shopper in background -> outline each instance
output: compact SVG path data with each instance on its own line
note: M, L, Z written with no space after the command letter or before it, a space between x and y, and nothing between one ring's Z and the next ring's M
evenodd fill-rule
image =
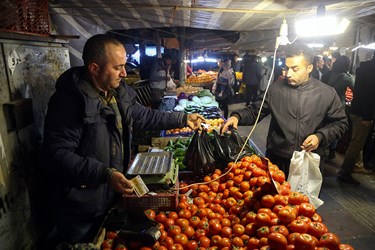
M317 153L322 157L327 146L330 142L341 137L347 128L348 124L343 105L338 96L333 88L309 76L313 68L312 61L309 48L303 45L292 44L285 47L286 51L286 79L276 82L270 86L265 98L264 105L261 111L259 110L262 100L259 100L243 109L233 112L231 116L223 126L221 132L223 133L232 125L235 129L239 125L254 125L259 112L260 112L260 120L269 115L271 115L270 125L267 140L266 156L283 171L288 177L289 171L290 160L294 151L300 151L301 149Z
M231 67L231 61L228 59L226 59L222 61L222 66L218 73L217 79L215 85L215 98L219 104L219 107L222 109L224 117L227 118L228 116L228 105L231 98L233 97L234 93L233 87L235 82L235 78L233 70Z
M205 120L202 116L195 114L188 115L176 112L170 113L150 109L143 106L136 101L136 92L122 80L126 75L125 67L126 61L126 52L124 46L117 40L109 36L100 34L94 36L87 40L83 50L83 56L84 66L71 68L62 74L57 81L56 90L49 102L46 118L42 161L45 178L46 189L49 193L45 198L48 202L48 211L51 212L56 234L54 240L50 239L51 245L45 249L56 249L52 246L61 242L74 243L92 242L107 212L121 196L132 192L132 183L123 175L127 170L131 154L130 147L132 126L142 130L159 129L157 130L188 126L194 129L200 128L200 122Z
M258 97L258 93L259 89L260 81L262 77L261 68L261 66L257 59L255 52L251 52L251 54L250 54L249 50L243 57L242 63L243 71L243 84L244 82L246 86L245 93L245 98L246 106L247 106L251 103L256 101Z
M328 84L333 87L336 91L339 97L344 108L345 108L346 104L346 95L345 95L347 88L353 90L354 86L354 82L353 77L349 74L350 62L350 58L346 56L340 56L335 62L332 67L332 69L329 74ZM329 151L327 159L331 160L335 158L335 150L337 146L338 140L334 140L329 146Z
M167 54L163 54L161 59L160 57L153 65L151 69L150 76L151 100L151 107L155 109L159 108L163 98L165 90L166 90L168 81L174 81L172 82L176 84L180 83L174 80L173 80L170 74L170 68L172 61L172 60L171 56Z
M238 54L234 54L233 58L232 67L234 72L241 72L241 61L239 60L239 56Z
M313 59L313 69L311 73L311 76L316 79L321 80L323 73L324 61L322 56L319 55L315 55Z
M350 113L349 115L352 125L352 134L341 169L338 173L338 179L349 184L360 185L359 181L353 178L352 174L358 156L361 150L363 150L369 131L371 130L375 112L375 103L374 99L375 95L375 86L374 82L375 76L375 52L372 59L365 62L362 62L356 72L356 75L353 94L353 99L351 103Z

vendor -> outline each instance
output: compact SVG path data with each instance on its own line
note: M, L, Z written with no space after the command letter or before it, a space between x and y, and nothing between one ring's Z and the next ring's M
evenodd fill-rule
M109 210L123 194L132 193L132 183L124 175L127 169L131 155L130 150L131 132L133 127L142 130L178 128L188 126L193 129L199 129L203 116L196 114L188 115L176 112L171 113L148 109L136 101L136 92L122 80L126 77L125 65L126 61L126 52L122 43L112 37L100 34L89 38L84 46L83 55L84 66L71 68L62 74L57 81L56 90L49 102L45 123L44 143L41 163L44 174L47 194L45 198L48 202L48 211L55 227L54 234L50 243L45 249L54 249L59 242L74 243L86 243L92 241Z
M159 58L153 65L150 74L151 101L151 107L155 109L159 108L160 104L161 104L164 93L165 89L166 91L168 81L173 81L173 83L177 84L180 82L176 80L173 80L170 73L170 69L172 61L172 60L171 56L167 54L163 54L162 58Z

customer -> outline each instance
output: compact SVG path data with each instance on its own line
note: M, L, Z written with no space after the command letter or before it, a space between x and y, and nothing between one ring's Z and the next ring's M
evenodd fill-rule
M233 86L235 82L235 78L233 70L231 67L231 61L227 59L223 60L221 64L222 66L219 70L217 79L214 87L215 91L214 90L216 100L219 104L219 107L223 110L223 114L225 118L227 118L229 113L228 109L228 105L230 100L233 96L234 94L233 90Z
M311 73L311 76L316 79L321 80L323 73L324 64L325 64L322 56L318 55L313 57L313 69Z
M165 90L166 90L168 81L172 81L176 84L180 82L172 80L170 73L170 69L172 61L172 60L171 56L167 54L163 54L162 57L157 60L153 65L151 69L150 76L151 100L151 107L155 109L159 108L163 98Z
M361 150L363 150L365 143L373 122L375 111L375 103L374 99L375 95L375 86L374 82L375 76L375 52L372 59L365 62L362 62L356 72L356 75L353 94L353 99L351 103L350 113L349 115L352 126L352 135L345 156L344 160L341 166L341 169L338 173L338 179L349 184L360 185L359 181L353 178L352 174L358 156Z
M267 140L267 145L266 156L283 171L288 177L289 171L290 160L294 151L300 151L301 149L317 153L322 157L326 147L332 140L337 139L344 133L348 126L347 120L342 103L333 88L309 76L313 68L312 61L308 50L305 46L293 44L286 46L286 80L282 80L270 85L269 90L266 95L264 105L261 111L260 120L269 115L271 115L270 125ZM253 125L259 112L261 100L260 100L243 109L233 112L222 128L222 132L226 131L230 125L235 128L239 125Z
M247 106L251 103L256 101L258 97L258 94L260 82L261 78L262 78L261 67L260 63L258 61L254 51L248 51L243 57L242 63L243 65L243 82L246 86L245 93L245 98L246 106Z
M145 130L154 129L167 129L188 126L196 130L204 118L197 114L188 115L181 113L168 113L150 109L143 106L136 101L136 92L122 80L126 75L125 67L126 61L126 52L124 46L117 40L109 36L100 34L94 36L87 40L83 50L83 56L84 66L71 68L62 74L57 81L56 90L49 102L46 118L42 162L49 194L46 198L49 202L49 210L52 214L57 234L56 242L65 242L72 243L92 241L94 236L108 211L121 196L132 192L132 183L123 175L127 170L131 154L130 149L131 133L132 127Z

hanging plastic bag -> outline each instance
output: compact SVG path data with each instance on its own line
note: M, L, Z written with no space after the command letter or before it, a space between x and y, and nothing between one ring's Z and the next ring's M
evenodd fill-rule
M320 157L318 154L301 150L303 151L294 151L291 161L289 171L288 181L291 186L291 190L299 192L308 196L311 204L316 208L322 205L324 202L318 198L320 191L322 183L322 175L319 168L320 161Z
M188 168L186 169L192 171L198 175L203 175L213 173L215 169L215 164L214 166L215 160L209 142L207 132L205 129L200 134L197 130L194 134L187 150L185 156L183 163Z
M225 168L228 163L234 161L238 158L240 159L247 155L251 155L256 152L251 148L249 144L246 145L244 149L241 153L239 157L238 156L245 142L245 141L238 133L237 129L233 129L228 133L223 134L225 135L221 135L214 129L214 136L212 141L214 157L217 162L217 166L221 168Z
M167 82L167 85L166 90L169 91L174 91L176 89L176 85L171 77Z

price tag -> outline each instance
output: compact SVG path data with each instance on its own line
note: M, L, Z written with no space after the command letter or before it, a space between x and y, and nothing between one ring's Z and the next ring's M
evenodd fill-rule
M149 190L140 176L141 175L138 175L132 179L131 180L132 184L133 182L134 191L138 197L140 197L144 195L149 192Z

